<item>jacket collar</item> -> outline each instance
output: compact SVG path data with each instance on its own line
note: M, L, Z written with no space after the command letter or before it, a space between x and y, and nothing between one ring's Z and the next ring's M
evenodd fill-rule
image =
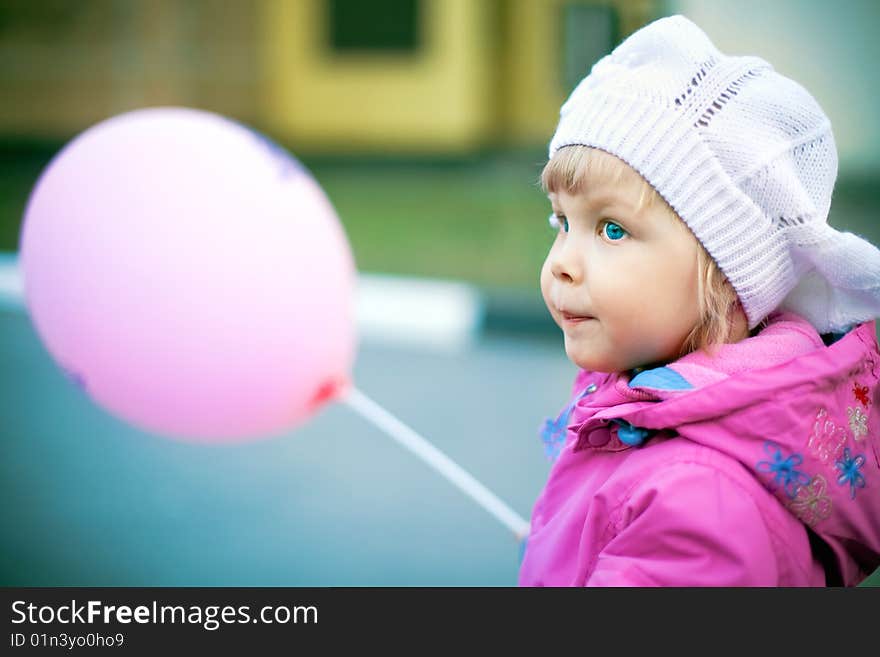
M806 320L792 313L778 312L768 317L768 324L759 334L737 343L721 345L710 355L703 352L693 352L667 365L637 372L604 374L581 371L576 382L576 397L569 419L568 432L574 443L573 450L621 451L645 443L669 424L644 421L651 413L686 395L748 372L778 365L824 347L821 337Z

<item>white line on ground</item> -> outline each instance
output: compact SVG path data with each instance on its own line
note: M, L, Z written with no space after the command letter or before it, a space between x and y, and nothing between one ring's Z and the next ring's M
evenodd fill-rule
M18 264L18 253L0 252L0 308L23 308L24 285L22 276Z
M485 305L478 290L468 284L451 281L423 279L374 274L360 274L357 287L356 308L357 325L360 338L367 342L380 342L395 345L405 345L434 350L447 350L454 351L467 348L472 344L482 326Z

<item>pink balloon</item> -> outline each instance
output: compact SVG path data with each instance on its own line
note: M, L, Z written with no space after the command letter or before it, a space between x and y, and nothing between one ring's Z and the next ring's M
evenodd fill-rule
M354 262L344 230L324 192L304 168L281 148L244 126L211 113L183 108L158 108L135 111L106 120L79 135L52 160L36 184L26 209L20 248L28 312L42 340L55 361L101 406L142 429L179 438L204 442L231 442L256 438L296 426L348 383L355 352L354 307Z

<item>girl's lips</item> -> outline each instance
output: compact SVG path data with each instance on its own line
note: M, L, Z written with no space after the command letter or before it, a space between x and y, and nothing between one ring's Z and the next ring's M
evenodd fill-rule
M563 312L562 317L564 321L575 323L586 321L594 318L590 316L578 315L570 314L572 313Z

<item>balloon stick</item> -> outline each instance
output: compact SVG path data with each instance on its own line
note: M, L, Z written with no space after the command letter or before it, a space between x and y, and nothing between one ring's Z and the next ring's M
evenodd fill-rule
M521 517L477 480L429 442L356 388L352 386L340 399L348 406L386 433L404 447L417 456L465 493L514 533L517 540L522 540L527 536L530 524Z

